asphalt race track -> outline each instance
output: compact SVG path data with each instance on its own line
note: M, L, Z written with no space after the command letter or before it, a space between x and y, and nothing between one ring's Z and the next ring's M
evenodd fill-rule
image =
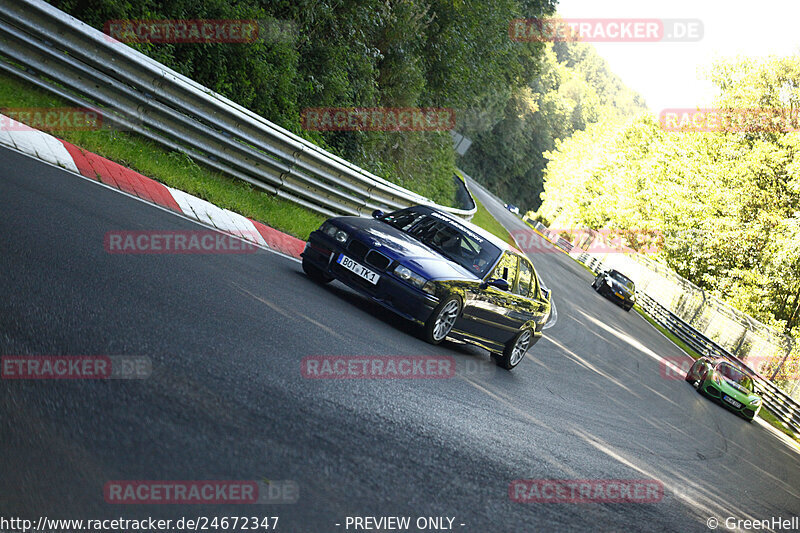
M273 253L149 255L107 254L103 235L112 230L198 230L200 225L2 147L0 178L0 355L89 355L144 356L152 361L152 376L142 380L0 380L0 516L89 519L200 516L280 516L277 531L315 532L344 531L347 516L451 517L454 530L468 532L579 531L708 531L707 519L786 518L800 514L800 454L761 424L750 424L700 396L682 379L664 379L661 358L680 356L680 351L634 312L627 313L590 289L591 275L560 252L531 254L535 267L555 296L557 320L514 372L497 369L483 350L452 343L432 347L421 340L413 328L338 283L320 287L304 276L298 262ZM264 480L292 480L300 489L297 503L272 505L119 505L105 502L103 488L111 480ZM299 371L302 358L323 355L443 355L455 357L458 371L452 379L306 380ZM655 479L663 484L663 497L655 503L518 503L509 498L509 484L516 479L603 480ZM508 228L527 227L481 191L480 197Z

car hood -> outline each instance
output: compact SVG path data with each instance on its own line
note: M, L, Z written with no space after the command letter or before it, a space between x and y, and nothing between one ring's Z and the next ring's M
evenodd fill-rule
M722 376L720 376L721 380L721 384L715 382L719 389L738 400L748 403L751 399L759 396L753 392L751 392L738 384L729 380Z
M613 279L614 278L607 277L607 282L610 288L615 291L620 292L627 294L632 294L633 292L625 285Z
M429 279L436 280L442 279L455 280L479 280L478 276L470 271L445 257L426 245L402 231L380 220L361 217L337 217L329 221L348 232L351 236L386 255L389 259L397 261Z

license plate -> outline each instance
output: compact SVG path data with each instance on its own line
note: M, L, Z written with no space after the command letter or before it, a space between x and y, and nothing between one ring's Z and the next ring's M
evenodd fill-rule
M724 401L737 408L741 408L742 404L734 399L724 394L723 399Z
M341 266L357 275L370 283L374 285L378 283L380 276L352 259L342 254L341 253L337 261Z
M620 298L623 299L624 299L623 295L621 293L615 292L615 295Z

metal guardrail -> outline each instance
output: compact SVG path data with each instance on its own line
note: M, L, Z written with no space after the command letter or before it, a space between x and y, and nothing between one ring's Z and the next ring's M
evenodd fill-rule
M776 416L785 426L800 434L800 404L769 380L759 374L743 361L694 328L688 323L644 292L636 291L637 305L659 324L682 340L699 354L725 358L745 368L752 374L757 391L762 397L764 402L763 406ZM603 271L603 262L590 253L570 254L574 249L571 243L549 231L546 227L539 223L526 220L526 222L553 244L596 273Z
M226 175L243 180L266 192L291 201L328 216L338 214L367 215L375 209L392 210L415 204L433 205L454 215L470 218L477 210L438 206L428 199L366 171L281 128L256 114L40 0L0 0L0 69L26 80L78 106L100 109L104 123L139 134L169 149L186 153L197 161Z

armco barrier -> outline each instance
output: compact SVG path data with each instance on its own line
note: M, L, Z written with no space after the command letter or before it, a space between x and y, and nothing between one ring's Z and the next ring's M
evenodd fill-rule
M777 417L782 423L796 432L800 434L800 405L790 396L765 377L760 375L743 361L711 339L704 335L674 313L662 305L645 292L636 289L637 305L663 327L675 335L699 354L725 358L745 367L753 376L757 391L762 395L765 407ZM580 253L567 241L548 229L540 223L525 219L527 223L553 244L596 273L605 269L603 261L594 254Z
M243 180L262 190L324 214L368 215L373 209L392 210L415 204L435 205L429 200L362 169L297 136L40 0L0 0L0 69L39 86L77 106L99 109L103 115L103 123L135 132L169 149L187 153L194 159L229 176ZM469 219L477 210L436 206L440 209Z

